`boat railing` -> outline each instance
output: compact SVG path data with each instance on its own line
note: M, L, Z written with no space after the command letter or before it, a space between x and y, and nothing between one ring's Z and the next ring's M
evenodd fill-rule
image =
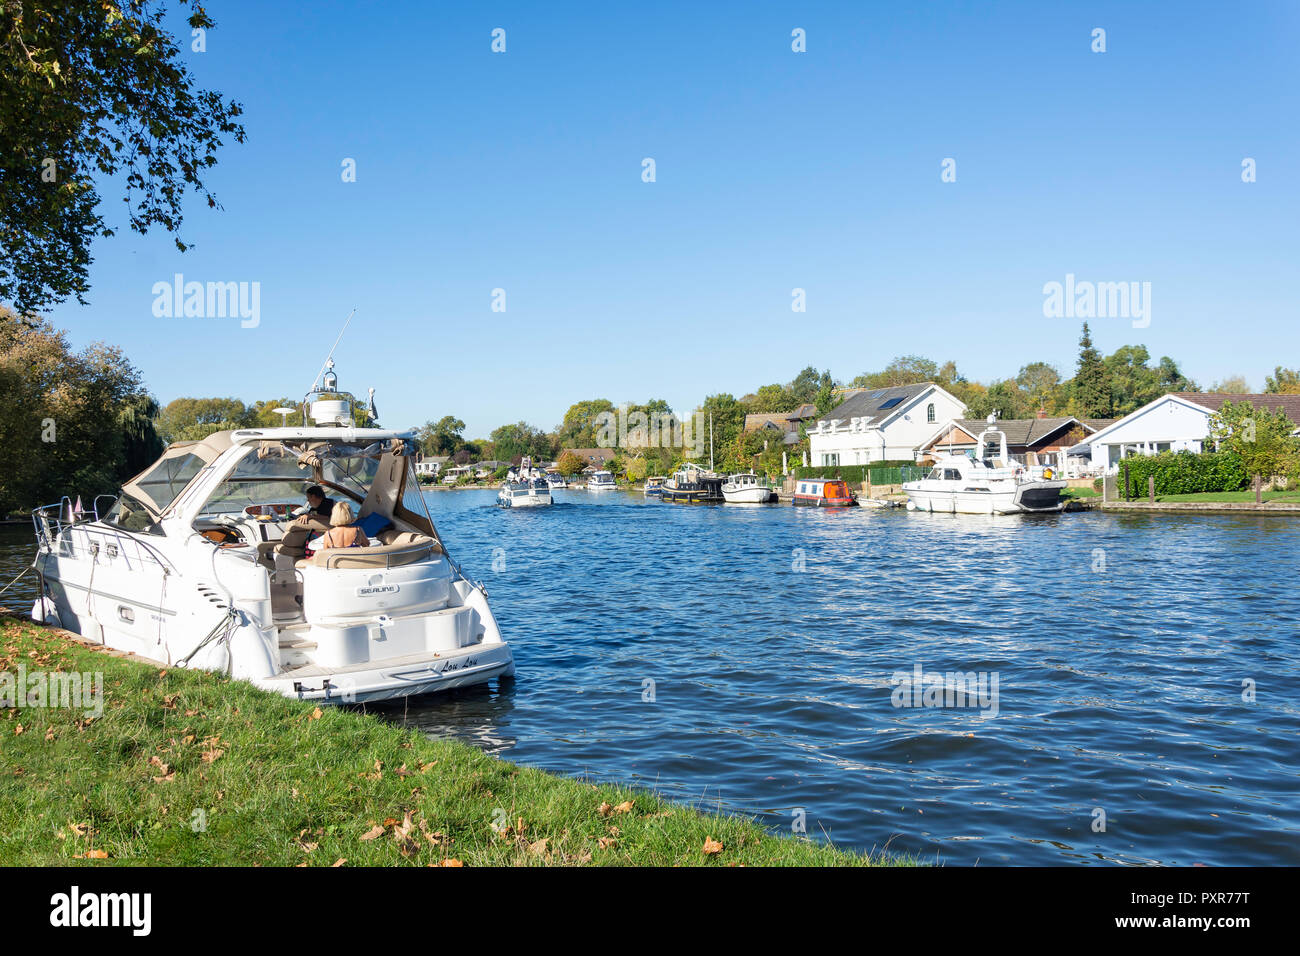
M50 553L62 557L97 558L101 553L110 558L121 557L127 570L135 570L138 565L153 564L170 571L175 571L175 565L155 547L133 534L101 524L96 508L98 497L90 513L76 512L70 499L65 495L60 502L33 509L32 514L38 545ZM77 534L65 533L75 530Z

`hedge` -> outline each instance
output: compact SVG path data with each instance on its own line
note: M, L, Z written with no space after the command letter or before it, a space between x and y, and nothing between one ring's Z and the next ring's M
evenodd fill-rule
M863 465L850 465L803 467L796 467L793 471L796 478L841 478L847 481L857 483L867 482L870 472L872 484L893 484L924 476L930 469L916 466L915 461L905 460L903 461L881 461Z
M1188 451L1166 452L1151 456L1135 456L1124 459L1120 464L1118 480L1121 497L1142 499L1148 495L1148 476L1155 476L1155 494L1166 495L1236 491L1245 489L1249 484L1249 478L1238 454L1228 451L1195 453ZM1127 468L1128 494L1124 490L1125 472Z

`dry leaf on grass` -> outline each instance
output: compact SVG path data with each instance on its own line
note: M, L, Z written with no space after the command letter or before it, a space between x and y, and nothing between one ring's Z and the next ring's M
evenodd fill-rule
M381 836L384 832L384 827L380 825L376 825L360 837L360 841L371 841Z
M91 849L82 854L78 854L73 858L96 859L107 859L108 855L106 851L94 849Z
M320 719L323 715L322 710L318 707L316 707L311 714L309 714L307 718L308 722Z
M706 837L703 846L703 853L710 856L719 854L724 850L724 845L720 842L715 840L711 837Z
M629 800L619 804L613 808L615 813L627 813L632 811L634 807L633 801Z

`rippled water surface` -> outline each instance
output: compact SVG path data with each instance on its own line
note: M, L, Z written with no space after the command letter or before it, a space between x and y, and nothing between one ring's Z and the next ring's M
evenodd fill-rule
M428 493L431 511L454 557L483 582L518 663L518 680L502 693L495 684L383 710L434 735L453 735L519 762L566 774L639 784L706 808L748 813L787 833L796 808L804 809L809 835L864 849L887 847L950 864L1300 864L1300 600L1294 586L1300 522L1282 517L1067 514L1026 518L922 515L891 511L667 505L622 493L559 492L553 508L502 511L490 490ZM982 716L979 707L894 707L892 677L919 665L927 672L987 672L998 677L997 716ZM30 554L27 531L0 536L0 566L6 583ZM1246 681L1253 682L1255 701L1242 700Z

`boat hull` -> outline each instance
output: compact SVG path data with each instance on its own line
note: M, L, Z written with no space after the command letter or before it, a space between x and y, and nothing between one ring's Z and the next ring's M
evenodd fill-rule
M965 514L997 514L1050 513L1062 511L1067 504L1060 494L1065 482L1053 482L1037 487L1020 486L1014 489L985 491L968 489L957 491L903 487L908 497L908 509L936 513Z
M772 498L772 493L768 488L754 486L733 490L728 490L724 488L723 493L724 500L728 503L748 503L759 504L769 502Z

